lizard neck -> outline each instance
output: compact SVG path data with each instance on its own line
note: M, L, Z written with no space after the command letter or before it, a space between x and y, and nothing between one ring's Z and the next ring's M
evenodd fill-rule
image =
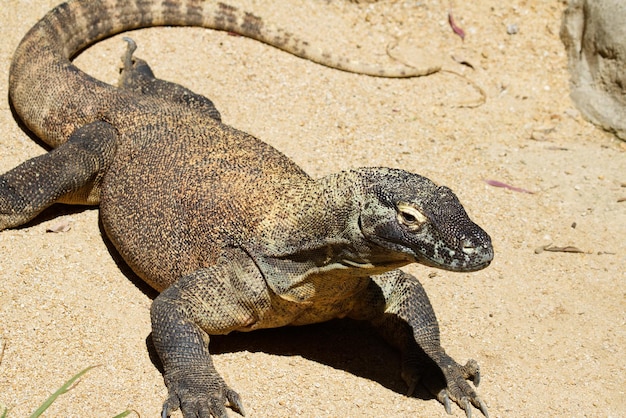
M413 261L397 253L393 254L367 240L361 232L360 217L366 188L358 171L344 171L305 183L292 189L275 204L273 213L268 214L262 227L265 233L260 236L270 237L263 244L265 254L275 259L304 260L314 260L316 267L325 267L339 263L346 266L366 270L373 274L399 267Z
M366 286L370 277L405 265L413 261L397 253L393 253L367 240L362 233L360 223L361 209L365 187L358 172L350 171L332 175L292 188L274 204L274 211L266 217L264 228L257 236L264 237L257 250L250 252L270 288L284 300L301 303L318 299L318 305L326 301L332 305L333 301L343 300L360 291Z

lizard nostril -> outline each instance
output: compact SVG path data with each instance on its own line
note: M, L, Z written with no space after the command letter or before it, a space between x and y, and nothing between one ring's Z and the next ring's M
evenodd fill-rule
M463 253L468 254L473 254L476 252L476 248L472 246L464 246L462 249Z
M473 254L477 251L477 247L474 242L466 238L467 239L463 239L462 244L462 249L463 253L468 254Z

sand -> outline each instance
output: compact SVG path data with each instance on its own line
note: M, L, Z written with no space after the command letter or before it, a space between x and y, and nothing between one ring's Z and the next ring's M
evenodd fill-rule
M459 363L474 357L482 367L481 394L493 417L626 417L626 284L626 144L582 119L569 97L566 57L558 35L564 1L456 2L452 8L457 23L467 33L464 42L450 30L447 19L450 2L383 1L361 4L337 0L282 1L228 0L339 54L373 62L390 62L387 51L416 65L441 65L445 71L421 78L392 80L349 74L316 65L249 39L198 28L155 28L131 33L140 47L136 55L149 61L158 77L182 84L213 99L226 123L260 137L288 155L314 177L359 166L392 166L419 173L454 189L472 218L491 234L496 253L492 266L476 273L454 273L413 265L405 268L425 285L439 319L444 347ZM161 374L150 359L146 341L150 332L149 307L154 294L140 285L106 245L95 208L54 208L27 227L0 232L0 345L5 347L0 366L0 403L11 408L10 417L27 416L67 379L87 366L98 365L52 405L45 417L109 417L131 408L144 417L157 417L166 394ZM212 345L217 370L241 394L249 417L447 417L442 406L425 392L406 398L396 353L364 326L347 321L300 328L289 328L221 338ZM57 0L4 0L0 12L2 41L0 45L0 173L45 151L19 128L7 102L8 71L12 53L25 33ZM76 61L81 68L105 82L115 83L125 44L118 35L87 50ZM581 253L538 251L546 245L573 246ZM532 193L491 186L488 180L496 180ZM60 224L70 226L67 232L45 233ZM455 405L452 416L465 416Z

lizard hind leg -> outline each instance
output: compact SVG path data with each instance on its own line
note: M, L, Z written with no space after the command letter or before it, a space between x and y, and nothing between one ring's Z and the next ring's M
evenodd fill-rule
M137 48L135 41L128 37L124 37L123 39L128 43L127 49L122 58L123 65L120 71L120 77L118 83L118 87L125 90L144 95L161 98L171 103L176 103L200 112L205 115L221 123L221 115L211 100L202 95L193 92L187 88L178 84L156 78L152 70L146 61L133 56Z
M117 147L117 133L111 125L105 122L98 121L86 125L76 130L65 143L45 154L32 158L0 176L0 230L25 224L45 209L55 203L94 205L99 203L99 194L101 182L115 155Z

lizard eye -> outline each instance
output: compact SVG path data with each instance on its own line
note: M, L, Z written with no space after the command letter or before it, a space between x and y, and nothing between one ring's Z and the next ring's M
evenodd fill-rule
M402 222L406 224L413 224L417 222L417 218L414 215L407 212L401 212L400 215L402 218Z
M407 227L412 230L416 230L423 224L427 221L427 217L422 213L414 206L410 204L406 203L399 203L397 207L398 214L397 217L399 222Z

